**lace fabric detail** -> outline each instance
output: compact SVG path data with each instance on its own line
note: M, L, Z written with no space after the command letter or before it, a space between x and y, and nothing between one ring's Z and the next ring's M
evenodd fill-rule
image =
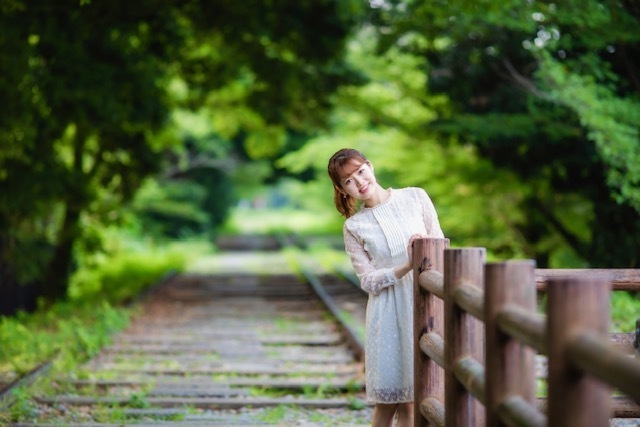
M392 191L386 202L371 208L363 208L355 215L345 221L343 232L346 249L363 290L369 293L367 309L365 349L365 362L367 397L372 403L397 403L413 401L413 272L399 279L395 277L394 268L407 260L407 247L410 237L415 234L433 237L444 237L432 202L423 189L411 187Z
M388 268L376 269L372 263L367 250L369 248L359 242L355 236L350 232L345 230L344 236L345 248L351 259L352 265L360 281L360 285L363 290L370 294L379 295L383 289L396 283L397 281L393 267Z
M385 202L370 208L362 207L359 212L345 222L343 232L346 252L350 255L353 268L359 278L362 289L373 295L379 295L382 290L398 283L394 273L394 268L407 260L407 245L410 237L414 234L428 235L434 237L444 237L434 206L425 191L420 188L409 187L399 190L390 189L391 193Z
M412 402L414 399L414 391L413 386L409 388L393 389L379 389L367 390L367 398L370 402L381 403L399 403Z

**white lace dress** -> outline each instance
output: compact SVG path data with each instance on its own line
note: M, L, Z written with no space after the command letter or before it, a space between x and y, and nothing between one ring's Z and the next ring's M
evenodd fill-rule
M422 188L410 187L402 189L392 189L387 201L372 208L363 207L354 215L345 221L343 230L346 250L363 289L369 293L366 318L365 362L367 399L372 403L399 403L413 402L413 272L409 273L399 280L394 276L394 267L407 261L407 246L411 235L418 234L434 237L444 237L435 208L426 192Z

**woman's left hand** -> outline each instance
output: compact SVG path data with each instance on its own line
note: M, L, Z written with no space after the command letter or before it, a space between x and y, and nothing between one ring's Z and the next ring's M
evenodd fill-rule
M407 249L408 254L409 264L413 265L413 245L414 241L420 239L427 238L430 236L419 234L415 234L410 237L410 238Z

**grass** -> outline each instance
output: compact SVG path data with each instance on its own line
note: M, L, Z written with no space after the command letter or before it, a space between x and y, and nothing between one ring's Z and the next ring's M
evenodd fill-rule
M266 387L255 386L251 386L248 390L249 396L254 397L258 397L275 398L287 396L292 394L292 391L290 390L278 388Z
M206 252L206 247L200 242L181 242L161 248L139 242L134 245L130 242L108 256L104 254L83 258L79 269L72 278L69 289L69 298L39 309L32 313L21 312L11 317L0 317L0 372L7 377L18 378L43 362L55 356L55 361L48 376L39 379L30 386L20 388L12 393L15 403L9 410L13 421L26 420L34 417L36 405L32 399L34 395L52 393L57 385L49 379L61 373L70 373L80 378L88 376L77 367L94 356L110 342L113 335L125 328L136 311L136 307L123 305L132 301L142 292L161 279L166 272L183 270L187 262L187 255ZM132 405L144 406L143 396L134 394ZM109 415L110 419L118 419L117 415Z
M114 307L105 302L97 307L85 306L70 307L69 303L56 305L49 310L28 315L24 314L15 318L3 318L0 324L0 333L1 337L0 354L2 361L0 368L4 372L12 372L18 377L48 358L57 356L49 374L39 378L31 385L13 391L14 403L10 409L12 421L25 421L37 416L37 405L33 399L34 395L51 394L65 390L55 390L59 386L50 379L62 373L75 372L80 364L97 354L103 346L109 343L112 335L121 330L128 324L132 309Z
M303 387L303 394L305 398L310 399L322 399L329 398L336 395L342 393L333 386L328 384L322 384L318 386L313 386L307 385Z
M47 310L42 310L32 314L21 313L14 318L0 317L0 372L21 376L42 362L58 354L56 365L62 368L87 360L96 354L107 343L112 335L126 326L132 313L132 309L115 307L106 302L96 306L73 304L69 302L62 302L56 304Z
M297 408L283 405L280 405L274 408L268 408L258 415L258 418L262 421L268 424L278 424L283 422L287 417L290 413L297 411Z
M352 413L346 412L336 415L329 411L315 410L309 410L293 405L280 405L276 407L263 409L257 414L257 418L264 423L270 425L300 425L308 422L323 425L352 425L359 424L370 425L370 414L364 414L354 411L359 411L364 409L365 405L354 404L351 408L354 412Z

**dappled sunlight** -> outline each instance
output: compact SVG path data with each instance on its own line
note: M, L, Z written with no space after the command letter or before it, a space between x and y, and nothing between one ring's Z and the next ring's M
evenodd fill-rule
M196 259L187 266L186 273L211 274L279 274L294 273L291 264L281 252L262 252L254 251L242 252L237 251L233 252L224 252L203 256Z
M322 234L326 233L341 234L341 222L339 217L332 211L327 210L322 212L289 208L262 208L258 209L242 208L235 208L223 228L223 232L230 232L236 234L272 234L279 233L310 234ZM327 205L331 205L331 201L327 201Z

